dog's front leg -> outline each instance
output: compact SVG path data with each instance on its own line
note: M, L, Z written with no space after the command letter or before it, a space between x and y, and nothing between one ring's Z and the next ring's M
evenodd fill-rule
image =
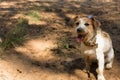
M103 52L98 51L97 54L98 66L98 72L97 79L100 80L105 80L104 75L103 77L104 64L104 56Z
M89 56L85 56L85 61L86 65L85 69L88 74L90 70L90 68L91 62Z
M87 72L91 71L90 70L91 61L90 60L88 55L85 59L86 67Z

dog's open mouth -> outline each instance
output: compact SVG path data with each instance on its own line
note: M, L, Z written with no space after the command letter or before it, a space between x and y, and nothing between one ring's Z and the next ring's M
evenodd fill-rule
M76 37L77 42L81 42L84 38L86 35L87 34L81 34L83 35L79 34L78 33L77 39Z

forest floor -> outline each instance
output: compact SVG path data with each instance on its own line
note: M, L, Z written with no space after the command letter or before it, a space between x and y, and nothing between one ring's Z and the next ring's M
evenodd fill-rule
M73 18L76 15L82 13L87 14L91 14L95 16L101 22L103 30L104 30L109 33L113 41L113 44L115 52L115 58L113 66L113 68L109 70L104 69L104 75L106 79L107 80L120 80L120 6L118 1L114 2L111 0L111 2L95 2L91 0L89 1L81 0L26 0L1 0L0 3L0 40L1 44L5 40L9 40L9 35L8 35L11 31L15 26L18 19L18 22L20 18L24 18L28 19L27 29L24 32L20 31L21 33L20 34L24 33L24 40L21 40L20 44L15 44L15 42L12 43L12 38L10 42L14 46L8 48L4 50L0 49L0 80L96 80L96 72L97 64L93 64L91 69L90 78L83 70L84 66L85 66L82 54L80 53L79 46L74 38L75 34L74 33L75 29L69 25L69 20ZM17 27L14 31L19 30ZM7 44L3 45L7 47ZM7 34L8 36L6 37ZM20 41L19 37L18 38Z

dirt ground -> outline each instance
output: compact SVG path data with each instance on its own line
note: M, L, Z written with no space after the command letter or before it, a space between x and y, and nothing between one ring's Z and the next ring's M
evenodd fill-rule
M91 14L95 16L101 22L103 30L107 31L110 35L113 41L113 44L115 52L115 58L113 66L114 67L110 70L104 70L104 73L106 80L120 80L120 26L120 8L119 1L115 0L87 0L89 1L83 0L0 0L0 41L4 39L4 35L11 29L15 22L13 21L20 17L24 17L24 13L29 13L27 12L35 10L39 11L39 14L42 20L38 21L29 22L29 27L26 33L28 39L23 42L23 45L19 45L14 48L11 48L2 52L1 50L0 55L0 80L96 80L96 72L97 64L93 64L91 69L90 78L89 77L83 70L84 66L85 66L84 61L82 57L82 55L79 50L79 45L76 45L76 42L74 38L74 28L69 25L69 20L75 16L77 14L83 13L87 14Z

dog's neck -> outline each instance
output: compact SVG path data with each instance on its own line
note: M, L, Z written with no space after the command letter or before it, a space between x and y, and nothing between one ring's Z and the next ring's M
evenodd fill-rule
M91 38L86 42L84 42L85 45L91 47L97 47L96 40L96 34L94 34L92 38Z
M100 28L99 30L96 30L92 36L91 37L91 38L86 41L83 41L83 42L86 46L93 47L98 47L98 44L96 42L96 37L99 32L101 32Z
M96 42L96 38L97 34L100 34L101 32L101 28L96 28L94 32L91 36L92 37L87 40L82 42L87 46L92 47L98 47L98 44ZM89 34L89 36L90 36L90 35Z

